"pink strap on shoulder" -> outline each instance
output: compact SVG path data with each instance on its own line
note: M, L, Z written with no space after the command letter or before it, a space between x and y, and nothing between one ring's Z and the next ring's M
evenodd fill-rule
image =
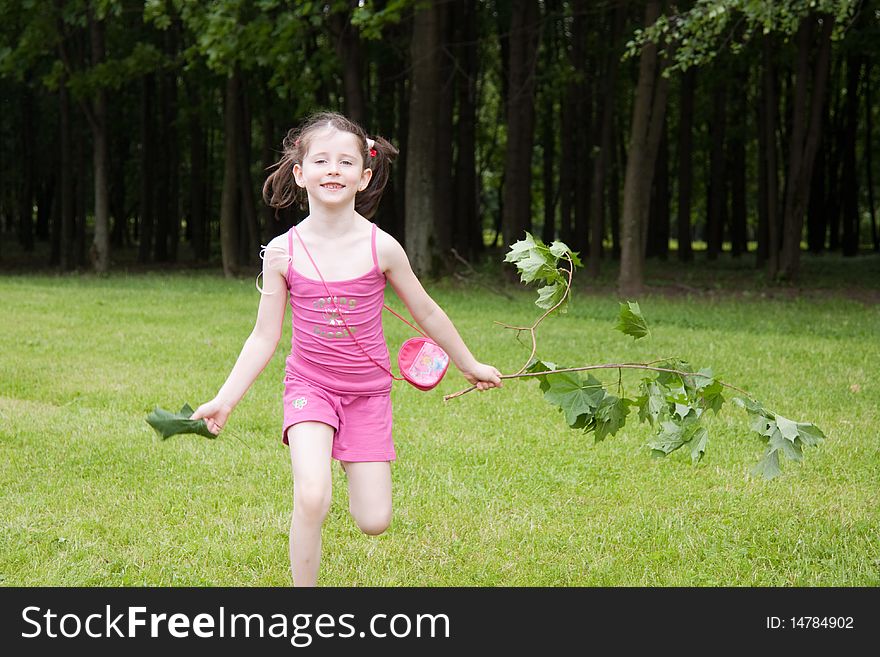
M288 265L287 274L288 284L290 284L292 272L293 250L293 233L296 228L292 226L288 233Z
M376 240L377 232L377 226L374 222L372 225L371 241L372 255L374 264L378 270L379 267L377 252Z

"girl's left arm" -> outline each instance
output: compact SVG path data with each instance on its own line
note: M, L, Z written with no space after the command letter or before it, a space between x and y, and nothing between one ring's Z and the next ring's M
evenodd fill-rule
M426 292L413 271L407 256L399 242L386 233L380 231L377 241L380 261L388 281L398 296L404 303L412 316L429 337L448 353L453 362L468 381L480 390L501 386L501 374L495 367L480 362L472 355L453 324L444 311Z

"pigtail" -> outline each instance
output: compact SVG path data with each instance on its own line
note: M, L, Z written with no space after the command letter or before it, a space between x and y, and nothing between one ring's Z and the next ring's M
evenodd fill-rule
M304 209L307 202L307 196L304 190L297 185L293 173L294 164L301 164L304 150L300 136L302 128L290 130L283 141L282 150L282 156L279 161L268 168L276 170L268 176L263 186L262 193L264 201L268 206L278 209L285 208L295 203Z
M371 219L376 213L382 195L389 178L391 165L399 153L398 149L381 136L366 140L367 147L364 159L365 167L372 169L372 177L367 187L355 196L355 210L367 219Z

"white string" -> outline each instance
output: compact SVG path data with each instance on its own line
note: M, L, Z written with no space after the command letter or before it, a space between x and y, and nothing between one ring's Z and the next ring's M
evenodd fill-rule
M273 265L272 260L279 258L283 260L285 267L292 263L292 258L283 247L277 246L270 247L262 244L259 256L261 260L265 262L266 254L266 250L274 250L281 251L284 255L271 256L267 264L271 268ZM263 274L262 268L255 280L255 284L257 289L261 295L269 295L277 293L275 292L266 292L260 285L260 278Z

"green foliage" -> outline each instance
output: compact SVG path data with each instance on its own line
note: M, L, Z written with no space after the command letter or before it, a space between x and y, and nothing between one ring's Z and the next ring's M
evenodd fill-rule
M146 422L157 431L164 440L173 435L191 433L213 439L217 437L208 429L204 419L195 420L190 419L195 410L186 402L177 414L157 406L146 418Z
M577 367L559 366L533 357L523 370L536 378L546 401L558 408L571 428L594 434L596 443L616 434L625 424L631 408L638 408L638 420L653 427L656 434L648 444L654 456L663 457L686 446L695 465L703 458L709 443L709 432L703 421L706 411L720 412L725 401L723 391L727 384L716 378L711 368L694 369L687 361L669 359L651 364L626 363ZM748 411L751 429L768 444L764 456L751 472L770 480L780 474L779 455L798 462L802 459L803 445L817 445L825 436L814 424L794 422L768 411L757 401L748 397L737 397L735 402ZM536 304L541 308L553 308L547 301L558 296L560 302L567 299L570 281L557 266L559 258L567 257L573 266L581 264L565 244L555 241L549 248L527 232L526 238L512 245L504 261L516 263L523 282L544 282L549 284L540 290ZM618 322L614 328L637 340L651 334L637 302L620 303ZM617 369L619 373L619 395L612 395L605 385L591 374L584 376L580 372L594 369ZM622 374L623 369L633 369L651 373L641 378L636 398L623 395ZM562 292L551 297L543 291L552 286L563 287Z
M635 31L633 37L626 45L626 57L634 57L647 42L659 43L673 59L664 72L665 76L678 69L686 70L690 67L703 65L713 60L724 47L737 52L755 36L772 33L781 34L785 39L796 32L802 19L810 15L821 16L835 21L834 39L842 38L860 4L859 0L697 0L690 9L673 15L661 15L653 25Z
M649 335L647 324L641 312L638 302L628 301L620 304L619 321L615 328L623 333L631 336L636 340Z
M561 313L566 311L563 302L567 301L567 294L569 290L569 279L574 267L583 266L577 254L570 250L566 244L556 240L549 246L526 231L526 238L513 244L504 261L514 263L520 273L521 281L525 283L540 282L546 284L538 289L539 295L535 304L544 309L549 309L560 304ZM559 260L566 260L571 264L567 270L559 267Z

